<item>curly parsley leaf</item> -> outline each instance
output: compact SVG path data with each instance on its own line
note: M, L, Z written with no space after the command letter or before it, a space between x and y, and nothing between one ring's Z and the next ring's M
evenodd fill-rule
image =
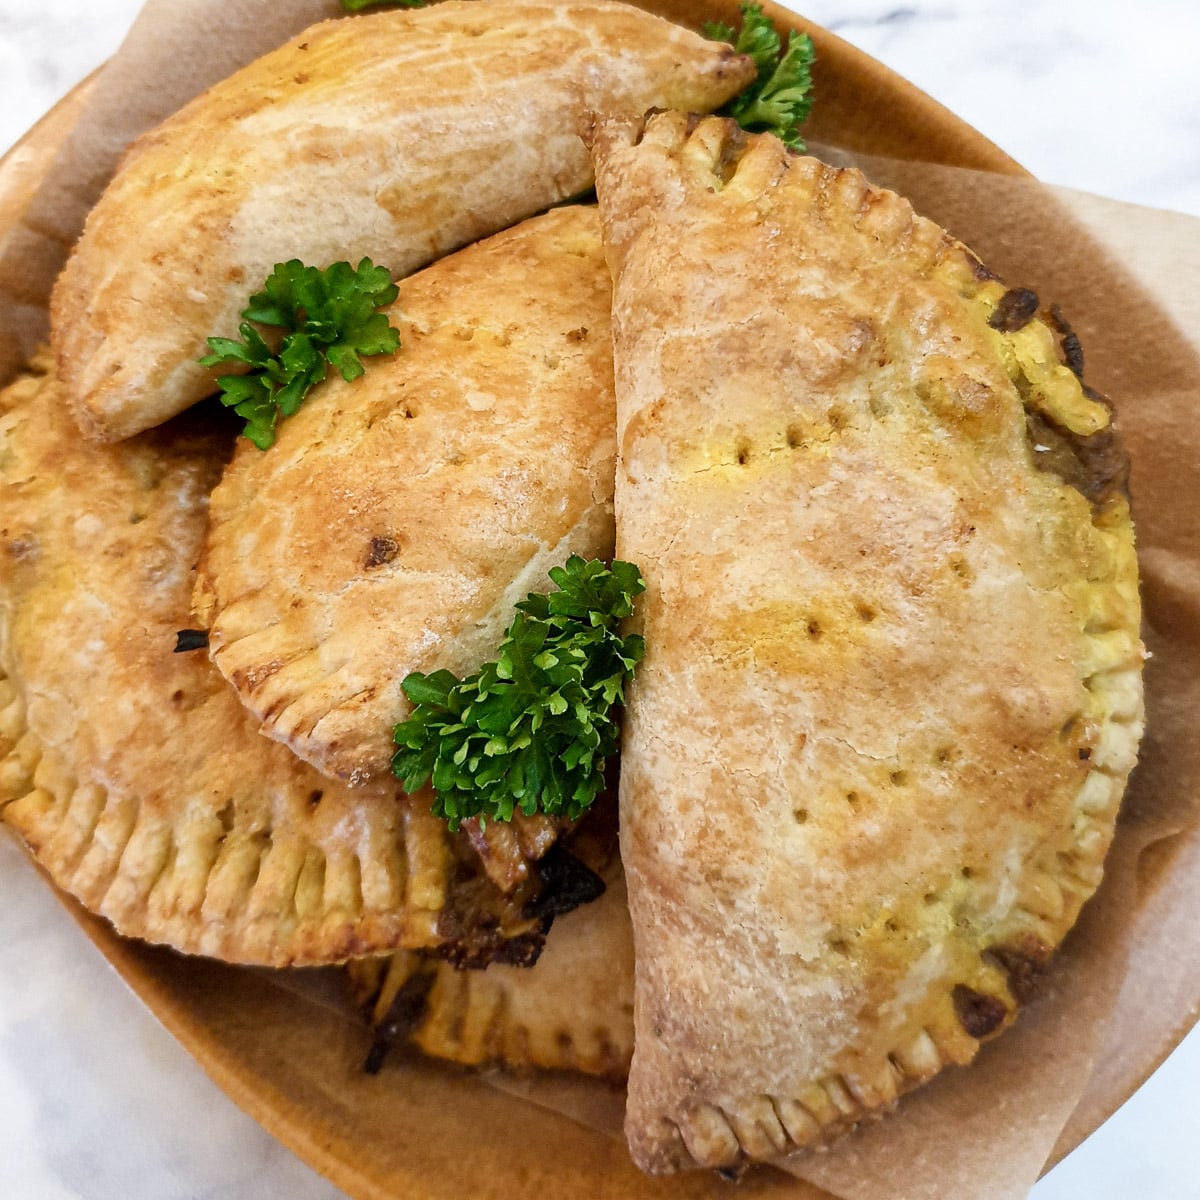
M331 364L348 382L364 373L362 357L391 353L400 347L399 334L379 308L394 301L399 293L387 270L365 258L355 267L340 261L323 271L294 260L275 266L262 291L251 296L239 329L241 340L216 337L206 339L211 353L199 360L203 366L242 366L245 372L218 377L222 403L247 420L243 434L264 451L274 443L277 419L296 414L310 389L323 381ZM281 328L286 331L275 351L254 326Z
M773 24L757 3L741 3L742 25L740 31L718 21L705 24L704 33L709 39L732 43L736 51L751 56L757 67L757 80L726 105L720 113L734 118L748 131L774 133L790 148L801 151L806 148L798 129L811 111L812 66L815 61L815 51L810 36L791 31L785 50Z
M646 587L636 566L616 560L611 567L574 556L548 573L559 590L528 596L522 603L495 660L461 681L449 671L407 675L401 686L414 707L409 719L395 726L393 771L409 793L432 781L435 792L433 811L455 829L466 818L509 821L518 807L525 814L563 814L573 820L589 807L604 786L604 761L617 749L619 730L612 709L623 700L624 686L645 651L639 635L620 636L619 622L632 613L634 600Z

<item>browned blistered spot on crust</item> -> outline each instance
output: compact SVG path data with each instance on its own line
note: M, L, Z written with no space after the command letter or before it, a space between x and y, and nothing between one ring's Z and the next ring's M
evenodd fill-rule
M589 331L587 327L585 326L567 332L565 336L568 341L576 343L586 340Z
M721 61L717 68L718 75L722 78L736 70L740 71L744 66L747 60L746 56L736 51L731 45L721 51Z
M1010 992L1015 1000L1022 1005L1029 1003L1037 995L1045 978L1053 950L1036 937L1025 937L1015 943L993 946L987 951L985 956L995 960L1006 973Z
M364 561L364 569L371 569L388 563L394 560L399 553L400 545L395 538L388 536L373 536L370 541L367 555Z
M989 325L998 332L1011 333L1017 332L1023 328L1037 315L1039 307L1039 298L1033 290L1026 288L1012 288L1005 292L999 301L995 311L989 319Z
M236 673L236 678L232 681L237 688L252 691L286 664L281 660L274 659L255 668L242 671Z
M956 1015L963 1028L971 1037L982 1039L1000 1028L1009 1012L1006 1006L999 998L978 992L963 985L957 985L953 991L952 998Z

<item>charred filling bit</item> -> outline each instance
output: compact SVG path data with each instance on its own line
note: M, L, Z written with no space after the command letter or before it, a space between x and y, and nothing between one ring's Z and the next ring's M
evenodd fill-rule
M471 834L465 821L463 831L447 840L452 856L445 892L446 900L437 920L437 944L426 952L462 968L482 968L493 962L530 967L537 961L553 919L601 896L606 887L598 874L616 852L617 833L615 793L605 792L574 829L559 820L542 816L514 818L512 823L492 822ZM522 869L518 874L509 870L517 862Z
M1004 293L988 322L992 329L1005 333L1015 333L1025 327L1037 314L1039 306L1039 298L1033 290L1025 288L1013 288Z
M714 172L724 185L729 183L747 149L748 141L746 134L733 119L729 119L726 128L726 135L722 142L719 158L714 168Z
M453 843L457 856L446 891L446 903L438 916L437 931L440 943L429 952L461 968L482 968L493 962L532 967L540 954L546 937L542 925L522 914L526 896L505 896L488 876L464 839L455 839Z
M1036 938L1029 938L1016 945L1000 945L992 947L984 954L999 964L1006 973L1010 992L1016 1001L1023 1005L1032 1001L1040 991L1048 971L1052 950Z
M1078 379L1082 380L1084 372L1084 357L1081 342L1058 305L1054 303L1046 316L1047 321L1057 334L1060 347L1065 363Z
M498 930L481 928L477 931L463 932L460 938L431 948L428 952L431 956L446 962L457 969L468 970L482 970L492 963L523 967L531 967L535 965L544 947L545 937L540 927L522 935L506 936Z
M503 895L488 876L473 869L469 863L460 863L438 922L438 933L444 942L429 952L461 968L481 968L494 961L519 966L532 966L540 955L547 934L555 918L599 897L606 887L598 875L558 843L535 866L540 889L530 898Z
M190 652L207 648L209 644L209 634L207 630L184 629L176 632L176 643L173 652L178 653Z
M963 985L958 985L953 990L952 999L956 1015L964 1030L973 1038L982 1039L1000 1028L1009 1012L1003 1001L993 996L978 992Z
M1055 424L1042 412L1030 409L1026 412L1027 434L1034 449L1034 463L1038 468L1052 472L1078 491L1094 505L1099 506L1116 494L1127 493L1130 463L1111 425L1087 437L1082 437Z
M596 899L607 890L603 880L583 862L560 844L555 844L537 864L537 869L542 881L542 889L524 908L524 916L540 921L547 932L554 919Z
M424 1016L428 997L436 978L435 971L430 967L423 967L408 978L398 991L385 1017L375 1025L372 1045L363 1064L363 1071L374 1076L380 1071L389 1052L398 1041L405 1041Z
M1129 468L1128 458L1111 424L1089 436L1081 436L1057 424L1046 412L1026 409L1027 433L1034 450L1034 465L1056 475L1098 507L1117 494L1128 494ZM1080 381L1084 395L1090 400L1103 405L1111 413L1111 405L1106 397L1083 382L1084 356L1079 339L1058 306L1054 305L1040 316L1054 332L1063 362Z
M743 1158L735 1165L716 1168L714 1172L718 1177L727 1182L732 1183L738 1183L746 1173L748 1166L748 1161Z
M975 279L980 282L988 282L997 280L1000 278L972 252L967 249L966 257Z

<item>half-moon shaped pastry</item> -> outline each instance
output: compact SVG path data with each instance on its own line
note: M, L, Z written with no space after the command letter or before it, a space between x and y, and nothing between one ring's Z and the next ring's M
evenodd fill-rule
M1098 882L1142 726L1138 587L1132 528L1109 408L1078 379L1079 347L1040 315L1034 294L1006 289L961 243L853 170L835 170L719 120L661 114L642 124L608 123L595 132L597 186L613 278L618 417L617 554L639 565L648 586L639 608L647 649L628 694L621 774L621 838L637 950L636 1031L626 1128L635 1161L651 1173L772 1158L839 1132L949 1063L963 1063L1006 1025Z
M467 1065L576 1071L620 1081L625 1078L633 1048L633 947L624 880L618 860L607 873L607 889L601 897L557 920L536 964L530 968L493 963L483 971L463 971L418 953L402 952L387 959L355 960L346 967L377 1034L377 1052L402 1035L426 1055Z
M217 412L184 421L118 446L100 448L81 439L52 375L25 376L0 394L0 671L0 809L56 883L126 934L233 961L277 965L329 962L396 947L424 947L466 962L533 960L544 936L541 920L523 915L541 880L504 892L494 884L465 836L452 837L429 811L430 796L403 798L388 784L352 790L327 779L261 735L202 650L174 654L177 631L188 627L194 568L206 522L207 496L230 449Z
M297 258L317 267L368 256L400 277L463 244L491 234L591 186L591 163L575 132L577 119L588 110L641 112L652 106L715 109L754 78L754 64L731 49L630 6L599 0L448 0L425 9L396 10L319 24L213 87L135 143L91 215L54 292L51 314L52 341L74 412L86 435L103 440L120 439L157 424L214 390L214 371L198 366L208 335L235 336L239 313L276 264Z
M407 673L449 669L462 677L493 657L520 599L551 586L546 572L572 555L609 558L613 541L612 494L615 452L610 323L611 290L595 208L564 206L444 259L403 283L390 315L403 346L354 381L327 380L296 416L281 422L277 443L265 454L243 439L212 499L210 527L197 593L197 620L209 630L212 659L268 734L322 771L355 783L389 773L394 725L411 711L400 685Z

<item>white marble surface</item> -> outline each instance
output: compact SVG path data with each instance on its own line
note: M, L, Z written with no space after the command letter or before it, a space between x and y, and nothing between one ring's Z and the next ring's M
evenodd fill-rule
M96 954L7 836L0 838L0 1199L15 1200L334 1200L341 1194L302 1165L234 1107L146 1012ZM1200 76L1195 65L1200 16L1197 0L1146 0L1134 7L1098 0L1050 0L1020 4L989 0L813 0L793 5L906 75L1047 181L1200 215ZM1194 1032L1132 1101L1034 1189L1033 1200L1200 1200L1200 1038ZM0 0L0 151L8 145L67 89L115 48L140 4L135 0Z

